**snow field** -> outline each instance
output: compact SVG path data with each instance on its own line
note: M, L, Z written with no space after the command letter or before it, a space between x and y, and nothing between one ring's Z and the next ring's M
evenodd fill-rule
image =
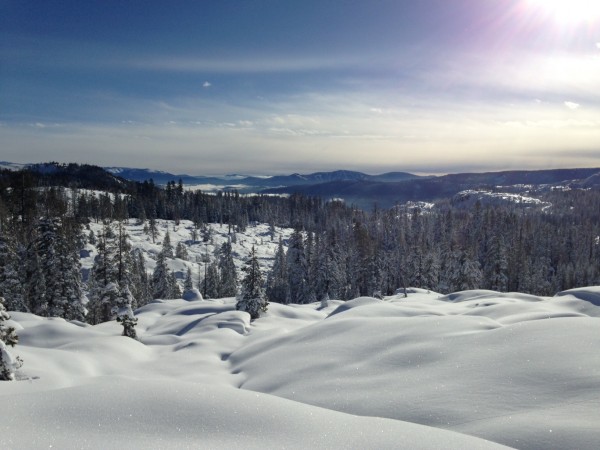
M597 449L600 431L600 286L566 291L552 298L484 291L466 291L445 296L418 289L382 300L364 297L347 302L332 300L325 309L318 303L306 305L270 304L268 312L252 323L246 313L235 311L235 298L208 300L157 300L137 310L139 342L120 336L122 327L114 321L93 326L25 313L10 313L21 342L11 352L22 357L25 363L18 374L21 381L0 383L1 400L7 411L0 424L0 448L69 448L425 448L456 449L501 448L497 443L521 449L564 448ZM172 223L159 222L160 235L154 244L133 222L127 227L133 246L144 249L149 272L168 226L172 244L190 239L190 224L184 222L174 231ZM233 247L240 263L255 241L265 270L277 246L277 235L272 242L265 225L239 233ZM170 260L170 268L182 273L192 266L195 282L203 266L195 262L206 250L203 243L189 245L190 261ZM213 226L213 242L207 246L210 253L227 239L227 227ZM90 268L95 249L90 245L83 265ZM279 230L287 239L291 230Z
M198 285L198 280L204 276L204 261L207 255L211 260L215 260L215 252L229 239L229 229L227 225L207 224L211 234L211 239L204 243L200 229L196 241L192 241L193 222L183 219L178 226L173 221L161 220L156 220L157 235L153 243L151 236L144 232L144 226L134 219L130 219L126 224L125 228L128 235L132 248L140 248L144 254L147 270L150 276L156 264L156 259L162 247L162 243L168 231L173 248L180 242L184 243L189 256L188 260L182 260L178 258L167 259L168 268L174 273L182 286L188 267L192 269L194 286ZM279 236L286 241L294 230L283 228L276 228L275 235L272 240L269 231L269 226L265 224L260 224L253 226L249 226L244 233L235 233L237 241L232 243L232 247L236 269L240 270L253 245L255 246L261 267L265 273L270 269L274 255L277 249ZM87 244L85 248L85 255L81 260L84 273L91 270L97 251L94 245ZM90 228L96 236L100 235L102 230L102 223L91 223ZM86 229L85 234L90 234Z

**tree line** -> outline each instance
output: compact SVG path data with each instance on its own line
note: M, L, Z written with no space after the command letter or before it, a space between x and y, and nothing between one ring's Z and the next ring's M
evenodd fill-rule
M114 316L113 309L135 308L152 298L172 298L181 295L180 288L164 264L174 254L170 242L164 243L152 276L147 274L142 253L131 249L121 221L133 217L144 223L148 234L156 239L156 220L192 220L194 239L206 239L210 222L226 225L232 238L251 223L269 223L273 231L277 227L289 227L295 230L288 242L281 241L270 272L265 274L264 287L269 302L306 303L327 298L350 299L360 295L391 295L399 288L412 286L444 293L476 288L547 295L575 287L600 283L600 192L593 190L551 191L543 195L552 208L524 207L515 204L491 205L476 203L471 209L442 200L432 209L402 206L366 211L339 202L294 195L288 197L244 196L232 191L213 194L185 190L181 182L172 181L162 189L151 182L128 183L102 191L91 191L71 182L69 188L36 182L34 174L11 175L9 183L4 179L0 195L0 295L6 299L8 309L96 323ZM206 276L195 283L207 297L234 296L238 290L238 275L227 242L213 261L206 261ZM88 238L97 240L98 255L87 285L81 284L79 252ZM84 228L89 221L105 222L100 236L90 236ZM85 291L90 299L87 314L76 301ZM178 242L176 252L185 252L185 246ZM195 284L188 275L187 288Z

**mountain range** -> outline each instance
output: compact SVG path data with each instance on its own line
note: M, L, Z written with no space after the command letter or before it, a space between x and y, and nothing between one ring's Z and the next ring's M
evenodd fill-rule
M482 189L499 192L508 192L520 194L559 188L571 188L575 187L588 188L600 187L600 168L588 168L508 171L477 173L461 173L438 176L420 176L405 172L391 172L378 175L369 175L361 172L344 170L306 174L283 175L267 177L232 175L220 177L211 177L180 175L142 169L106 168L112 173L130 180L143 181L152 178L156 183L161 184L181 179L184 184L197 185L204 190L223 190L234 189L242 193L288 194L299 193L310 196L317 196L326 199L340 199L364 208L369 208L376 204L382 207L390 207L396 204L412 201L430 201L451 197L465 190Z
M477 173L461 173L438 176L420 176L405 172L392 172L376 175L371 175L355 171L342 170L304 174L293 173L289 175L263 176L230 175L218 176L197 176L137 168L111 167L102 168L86 165L49 163L37 164L19 164L0 161L0 168L14 170L26 168L44 176L62 180L74 177L87 186L94 183L94 179L106 185L124 184L128 182L142 182L151 180L158 185L181 181L188 188L211 192L223 190L235 190L243 194L258 193L281 195L297 193L320 197L326 200L339 199L362 208L370 208L375 204L385 208L411 201L431 201L452 197L465 190L482 189L494 192L506 192L529 195L559 188L600 188L600 168L588 168L508 171Z

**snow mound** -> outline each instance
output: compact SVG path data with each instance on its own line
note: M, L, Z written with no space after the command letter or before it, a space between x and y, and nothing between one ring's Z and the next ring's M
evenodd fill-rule
M419 425L375 418L353 416L310 406L271 396L240 390L171 381L167 382L116 379L100 381L94 384L33 394L3 396L3 405L13 413L4 416L0 424L0 445L4 448L123 448L171 449L188 448L230 449L235 448L259 449L270 448L377 448L381 449L403 447L417 449L443 448L450 449L499 449L504 447L472 437ZM35 432L31 433L30 424L35 424ZM94 406L90 408L89 401L92 397Z
M194 288L193 289L187 290L184 292L182 298L187 301L203 300L203 299L202 295L198 289Z
M371 297L360 297L353 300L348 301L338 306L335 310L330 313L328 317L331 317L335 315L343 313L350 310L368 305L381 304L382 300Z
M590 303L595 306L600 307L600 286L596 286L594 287L589 287L573 289L561 292L555 295L558 297L571 296L579 300L585 301Z
M22 313L12 314L21 341L11 352L26 363L16 374L22 381L1 383L1 402L10 412L0 422L0 448L110 448L126 444L133 448L256 448L260 447L311 448L495 448L478 437L522 449L547 448L595 449L600 439L600 375L600 309L597 305L600 286L567 291L551 298L483 291L463 292L445 296L421 290L380 300L366 296L346 303L333 299L325 309L318 303L303 305L270 304L267 312L251 323L247 313L235 310L235 298L211 300L157 300L137 310L139 341L120 336L123 327L114 321L92 326Z

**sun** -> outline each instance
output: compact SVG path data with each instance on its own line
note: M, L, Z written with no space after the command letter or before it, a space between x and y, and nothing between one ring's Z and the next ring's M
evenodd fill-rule
M552 16L557 22L565 24L577 24L596 21L600 19L600 0L526 0L529 4L537 9L542 13Z

